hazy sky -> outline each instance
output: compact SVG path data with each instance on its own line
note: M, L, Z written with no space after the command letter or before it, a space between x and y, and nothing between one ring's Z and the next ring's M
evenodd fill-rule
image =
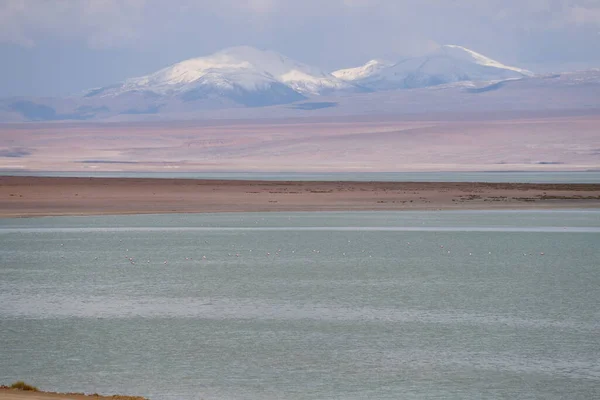
M145 74L184 59L208 54L229 46L248 45L277 51L295 59L330 70L358 65L377 57L391 59L425 53L439 44L460 44L503 62L541 71L563 70L569 68L600 67L600 0L191 0L0 0L0 97L18 95L53 95L76 94L86 89L117 82L126 78Z

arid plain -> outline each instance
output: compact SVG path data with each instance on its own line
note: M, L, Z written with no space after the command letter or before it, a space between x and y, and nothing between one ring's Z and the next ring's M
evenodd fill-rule
M525 115L500 114L492 116L445 119L441 116L429 118L350 118L346 119L115 123L31 123L0 126L0 168L9 171L76 171L80 172L127 171L265 171L342 172L415 171L581 171L600 169L600 115L554 115L538 113ZM562 207L597 207L600 203L600 185L534 185L512 184L333 182L283 182L196 180L100 179L1 177L0 182L0 208L2 216L11 216L191 212L438 209Z
M531 114L492 114L477 117L454 115L448 120L442 115L427 117L356 117L323 119L177 122L81 123L29 123L0 125L0 169L27 171L189 171L361 171L366 172L391 171L556 171L600 169L600 114L541 113Z

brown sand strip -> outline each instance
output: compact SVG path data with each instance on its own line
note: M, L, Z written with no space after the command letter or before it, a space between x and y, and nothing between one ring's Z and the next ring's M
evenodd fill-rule
M49 399L58 400L90 400L94 399L99 400L147 400L142 397L117 395L113 396L102 396L95 394L91 395L87 395L80 393L58 393L35 391L28 391L5 388L0 388L0 400L51 400Z
M211 180L130 178L0 177L0 217L14 217L60 215L143 214L158 213L260 212L269 211L319 211L485 209L578 208L600 208L600 184L560 184L413 182L328 182Z

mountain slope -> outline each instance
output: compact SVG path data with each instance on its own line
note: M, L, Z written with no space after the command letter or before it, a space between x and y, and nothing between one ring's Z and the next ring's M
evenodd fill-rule
M117 121L195 120L223 119L288 118L383 115L406 116L438 114L450 119L468 113L538 112L559 113L563 111L574 111L596 114L600 113L600 69L590 70L537 76L525 79L514 79L492 82L460 82L423 88L319 97L297 102L293 104L280 104L267 107L244 107L240 99L222 97L217 94L200 94L201 99L185 101L179 97L159 97L142 93L135 93L114 97L60 98L30 98L25 97L0 99L0 122L78 120Z
M145 76L129 79L123 83L93 90L87 93L85 97L113 97L136 93L142 93L163 97L178 97L185 101L191 101L221 96L232 100L243 105L250 106L289 103L306 97L345 91L353 92L358 90L354 84L346 82L318 69L296 61L275 52L259 50L251 47L244 46L229 48L208 56L186 60Z
M292 117L338 115L415 114L427 112L465 112L515 110L600 110L600 70L532 76L528 71L505 65L459 46L444 46L428 56L403 60L394 64L374 59L363 67L346 69L330 74L275 53L246 47L228 49L210 56L187 60L146 76L130 79L118 84L92 90L85 97L51 98L16 97L0 99L0 121L129 120Z
M343 80L351 82L356 81L370 77L375 75L379 73L385 69L395 64L384 60L375 59L368 61L365 65L357 67L337 70L332 73L335 77Z
M499 81L509 79L517 79L534 75L530 72L513 66L507 66L473 51L460 46L452 45L446 45L425 56L405 59L393 65L375 64L371 61L364 66L358 68L335 71L333 75L352 83L377 91L410 88L418 88L465 81Z

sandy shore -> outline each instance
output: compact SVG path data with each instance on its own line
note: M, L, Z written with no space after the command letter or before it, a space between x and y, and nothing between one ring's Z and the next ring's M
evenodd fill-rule
M544 184L416 182L332 182L195 180L189 179L7 177L0 177L0 217L27 217L34 216L175 213L298 211L407 210L462 209L521 209L544 208L600 208L600 184Z
M5 388L0 388L0 400L51 400L49 399L58 400L89 400L93 399L100 400L146 400L142 397L124 396L117 395L111 396L88 395L76 393L61 393L41 392L17 390Z

